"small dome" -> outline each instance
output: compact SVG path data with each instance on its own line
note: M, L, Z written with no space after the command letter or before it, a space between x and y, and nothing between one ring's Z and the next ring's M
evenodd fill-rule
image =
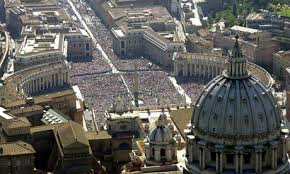
M164 121L162 117L160 116L157 122L157 126L153 129L151 131L149 135L150 142L153 143L168 143L172 141L173 137L172 132L168 127L169 126L164 125Z

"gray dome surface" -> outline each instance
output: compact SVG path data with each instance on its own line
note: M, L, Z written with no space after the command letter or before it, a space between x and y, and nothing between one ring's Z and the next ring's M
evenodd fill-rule
M259 134L269 133L274 130L278 130L280 127L280 123L281 119L278 107L270 91L267 91L264 86L255 79L252 76L246 79L238 80L228 79L223 76L219 76L207 85L205 89L202 93L196 104L192 119L192 122L196 129L200 129L201 132L219 135L220 137L225 136L235 138L239 138L239 136L259 136Z

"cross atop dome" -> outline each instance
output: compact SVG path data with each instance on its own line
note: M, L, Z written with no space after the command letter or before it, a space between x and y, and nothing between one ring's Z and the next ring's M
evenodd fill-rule
M232 51L232 57L235 58L240 58L244 56L242 55L238 40L239 39L239 35L237 35L239 34L235 35L235 42L234 47Z

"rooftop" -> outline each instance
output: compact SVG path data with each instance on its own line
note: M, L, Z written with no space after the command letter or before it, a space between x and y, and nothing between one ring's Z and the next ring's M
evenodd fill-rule
M46 124L52 124L68 122L70 120L71 120L69 117L58 110L56 109L50 109L46 111L43 115L41 121Z
M18 142L12 142L8 143L0 144L0 157L3 156L8 156L25 155L32 155L36 153L32 146L30 144L20 141L16 141Z
M26 117L15 117L12 119L5 120L3 124L5 124L5 126L9 129L19 128L24 127L30 127L31 125L31 124Z
M16 57L21 57L35 55L49 53L54 52L63 53L63 35L61 34L47 34L49 33L43 35L39 35L35 37L30 37L26 36L24 39L24 40L18 49L16 53Z
M21 7L19 8L28 7L37 7L41 6L42 8L44 7L51 6L55 6L57 5L56 0L5 0L5 3L6 7Z
M255 33L262 32L260 30L249 28L235 25L235 26L232 27L231 30L240 31L241 32L254 34Z
M62 147L64 148L68 147L73 144L77 142L87 146L89 146L89 143L82 126L79 124L73 121L69 121L68 123L60 125L57 130L58 136Z
M90 131L85 133L87 138L89 141L92 140L100 140L111 139L112 137L113 136L109 135L107 131L97 131L99 132L94 131Z

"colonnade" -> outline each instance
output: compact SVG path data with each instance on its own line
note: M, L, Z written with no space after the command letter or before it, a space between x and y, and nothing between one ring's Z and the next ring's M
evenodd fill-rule
M197 54L179 53L174 57L174 75L177 76L190 76L201 77L212 78L216 76L221 74L224 69L224 63L225 59L221 57L216 57L212 55Z
M31 76L22 83L21 87L23 93L29 96L41 91L46 90L57 87L61 87L65 85L69 84L69 75L67 71L59 71L59 72L39 73L37 75Z
M234 146L234 149L230 149L225 146L220 144L212 145L213 144L202 140L197 141L196 137L192 135L187 135L187 146L186 150L187 162L187 167L193 170L196 168L191 166L195 166L199 168L199 170L206 170L207 166L215 165L215 173L223 173L223 171L229 169L234 170L238 174L242 174L245 170L249 169L253 169L257 173L263 173L263 168L268 165L272 171L279 169L278 162L282 159L283 164L287 162L286 142L286 138L281 138L281 140L275 140L270 142L266 145L259 144L255 145L251 148L246 147L241 145ZM279 156L278 149L283 147L283 156ZM228 160L229 156L233 156L232 164L228 164ZM264 159L266 155L270 159L269 161ZM214 156L209 156L214 152Z

